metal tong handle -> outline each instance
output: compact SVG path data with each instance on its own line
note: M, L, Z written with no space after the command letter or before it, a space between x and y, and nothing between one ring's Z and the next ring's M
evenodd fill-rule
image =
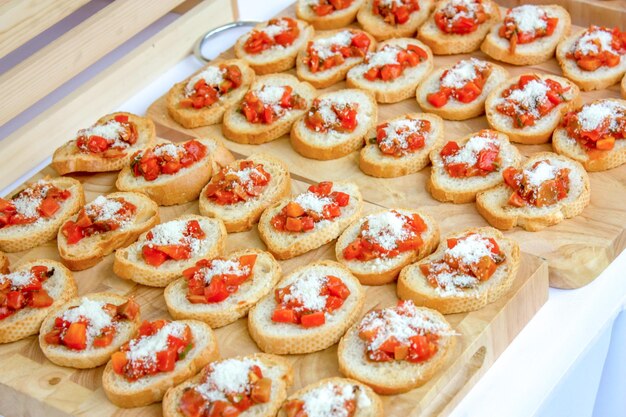
M219 26L210 30L201 37L198 40L195 44L193 50L194 56L198 59L206 63L210 62L211 60L205 57L202 53L202 49L205 44L216 35L234 28L248 26L255 26L261 22L254 21L238 21Z

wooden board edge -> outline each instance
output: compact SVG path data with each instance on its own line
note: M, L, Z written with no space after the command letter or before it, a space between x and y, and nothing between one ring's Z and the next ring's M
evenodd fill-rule
M0 383L0 403L3 407L2 412L5 417L43 416L50 417L72 417L72 415L67 413L52 405L44 403L40 400L25 393L19 391L13 387L4 383Z

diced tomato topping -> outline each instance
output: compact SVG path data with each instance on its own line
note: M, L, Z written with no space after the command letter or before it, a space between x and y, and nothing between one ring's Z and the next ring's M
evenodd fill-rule
M161 175L173 175L182 169L190 166L204 158L207 152L206 146L194 139L178 145L168 144L160 144L155 147L136 152L131 159L131 171L135 177L142 177L147 181L154 181Z
M470 138L462 147L456 141L450 141L445 145L440 152L444 168L449 175L454 178L463 178L477 176L485 176L498 169L499 165L499 157L500 149L497 132L486 130L481 130ZM473 142L479 138L485 138L478 143L483 144L482 148L477 150L475 145L471 145L472 153L475 162L471 163L463 161L458 161L456 157L467 146L469 142Z
M54 269L42 265L40 266L33 266L30 270L26 271L15 272L11 274L0 274L0 320L10 316L25 308L43 308L51 306L54 301L43 287L43 283L54 274ZM18 284L11 279L16 274L29 274L27 281L20 277Z
M373 14L381 17L386 24L393 25L400 25L406 23L410 18L412 13L420 10L420 8L418 0L403 0L391 2L387 2L382 0L373 0L372 9Z
M30 185L17 193L9 199L0 198L0 229L16 225L21 225L33 223L41 218L45 219L53 217L59 210L63 201L67 200L71 194L69 190L62 190L50 183L45 181L41 181ZM21 204L40 201L35 208L36 215L32 216L24 214L18 210L15 204L18 200Z
M517 45L531 43L538 39L552 35L557 27L558 21L558 17L549 17L545 11L539 6L535 6L540 9L540 19L544 21L544 25L536 24L534 29L530 31L524 31L517 25L517 21L512 14L513 9L509 9L500 28L498 33L500 37L509 40L509 51L511 54L515 54Z
M246 52L253 55L261 53L277 45L285 47L291 45L299 35L300 31L297 23L293 18L286 17L269 20L266 27L275 26L282 28L284 28L274 35L270 35L262 29L254 29L247 39L243 47Z
M468 0L464 3L456 2L448 2L434 13L434 20L438 28L443 32L449 34L456 34L465 35L476 31L480 25L487 21L490 17L481 0Z
M573 49L566 54L566 57L575 61L579 68L585 71L592 72L601 67L605 67L612 68L620 64L622 58L626 53L626 32L622 32L617 28L611 29L592 25L579 37ZM600 38L600 36L610 36L611 40L609 44L610 48L606 48Z
M446 105L450 98L462 103L471 103L482 94L484 86L493 69L491 65L482 61L475 60L471 61L464 60L459 62L449 69L445 70L440 77L440 85L439 90L428 94L427 101L436 108L440 108ZM466 79L462 73L458 75L465 83L460 86L450 86L446 80L450 77L451 72L455 74L467 65L472 65L476 76L472 79Z
M133 204L121 198L109 198L119 203L120 207L113 218L100 219L99 216L103 208L95 204L91 204L82 208L79 212L76 220L68 220L61 228L61 232L66 239L68 244L76 244L84 238L118 229L122 221L130 219L137 212L137 207ZM85 207L89 206L89 210Z
M562 118L561 126L566 129L568 136L576 140L587 152L591 159L601 156L603 152L594 152L597 151L605 151L613 149L617 140L622 140L626 138L626 107L609 100L600 100L585 105L581 108L568 113ZM579 115L582 111L589 112L605 111L610 108L608 115L598 122L593 130L586 130L579 119Z
M321 58L317 50L318 46L315 41L310 41L307 46L304 62L308 67L311 72L315 73L327 70L343 63L346 59L353 58L364 58L371 44L369 36L364 32L355 30L351 30L352 36L351 44L348 46L336 45L332 45L327 48L334 54L327 57L325 53Z
M569 175L570 170L567 168L559 168L553 167L554 173L554 178L545 180L539 185L535 184L529 177L527 173L527 169L518 170L512 167L510 167L504 170L503 175L504 183L513 190L508 203L515 207L522 207L528 205L538 207L550 206L567 197L570 188ZM546 164L551 165L549 160L542 160L534 163L530 170L531 172L541 164Z
M215 258L210 260L204 259L197 262L194 266L183 271L183 275L187 282L188 286L187 298L189 302L206 304L220 302L226 299L232 294L237 292L240 286L252 276L257 257L257 254L242 254L236 261L238 265L236 270L231 270L219 275L212 275L211 272L212 265L220 265L226 261L221 258Z

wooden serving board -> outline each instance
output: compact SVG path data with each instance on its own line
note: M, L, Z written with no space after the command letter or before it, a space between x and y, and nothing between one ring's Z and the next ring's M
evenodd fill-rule
M597 277L626 246L626 206L624 197L626 193L626 165L609 171L591 174L591 202L581 215L539 232L527 232L520 228L505 233L519 242L523 251L547 259L550 271L550 283L552 287L569 289L582 287ZM221 132L221 124L193 129L185 129L169 117L165 105L165 100L162 96L149 108L147 115L160 125L173 129L190 136L221 138L230 150L246 156L256 152L268 152L287 162L292 173L314 181L329 180L346 180L355 182L360 189L366 202L385 207L420 207L433 216L440 224L455 229L487 225L486 221L477 212L474 203L456 205L449 203L441 203L433 199L424 186L430 174L430 168L424 169L418 173L391 179L376 178L365 175L358 167L359 152L332 161L318 161L302 157L292 149L287 136L263 145L242 145L225 139ZM445 140L455 139L488 127L485 116L463 121L445 121ZM409 99L399 103L379 105L378 120L382 121L405 113L421 111L415 99ZM554 58L546 62L532 67L517 67L497 62L510 72L511 76L532 72L561 75L561 71ZM434 58L435 68L451 65L459 60L470 56L490 60L486 55L479 51L468 55L438 56ZM604 90L582 93L583 103L600 98L619 97L619 85ZM526 156L540 151L551 150L551 145L517 145L521 152ZM345 83L341 82L319 92L331 91L345 88ZM233 58L234 53L232 49L223 54L219 58ZM282 13L293 17L294 13L291 8Z
M446 316L460 336L456 349L446 367L425 386L402 395L383 397L386 416L431 416L448 414L546 301L548 294L548 276L547 263L534 256L524 253L519 272L510 291L498 301L476 312ZM56 366L44 357L39 347L37 337L33 336L20 341L0 346L0 412L7 417L30 416L83 416L87 417L114 416L161 416L161 403L129 410L119 409L108 401L101 387L102 367L91 370L78 370ZM163 297L163 289L146 287L117 277L112 270L113 254L94 267L74 274L81 295L93 292L110 291L126 295L134 295L141 306L142 319L169 318ZM337 345L312 354L287 356L294 368L294 385L290 392L325 377L339 375L336 352ZM242 319L216 331L221 357L230 357L259 351L248 334L246 319ZM100 195L115 191L114 185L116 174L76 176L83 184L88 202ZM363 313L372 308L394 305L397 301L394 283L379 287L366 287L366 303ZM298 267L319 259L334 259L334 244L330 243L321 248L290 260L280 262L285 274ZM59 259L55 240L29 251L8 255L13 265L39 258ZM255 227L252 231L227 235L227 251L251 247L265 248ZM195 201L184 205L160 208L161 220L167 221L183 214L198 212L198 203ZM311 182L295 179L292 188L293 193L303 192ZM441 227L443 235L456 230L455 223L444 223ZM37 179L46 175L56 176L49 166L32 179ZM365 212L374 211L378 206L366 202Z

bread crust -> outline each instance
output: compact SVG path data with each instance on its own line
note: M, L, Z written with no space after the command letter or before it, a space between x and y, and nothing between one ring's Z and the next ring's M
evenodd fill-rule
M626 74L625 74L622 80L621 85L621 94L624 99L626 99Z
M166 96L166 105L169 116L175 121L185 128L189 129L216 124L221 122L225 111L238 103L244 96L248 88L255 79L255 74L253 70L244 60L238 59L222 60L218 59L211 62L184 80L174 85L168 92ZM222 65L235 65L240 69L242 76L242 83L238 88L229 92L220 98L220 100L212 105L201 109L187 108L182 108L179 104L181 100L185 98L185 88L188 82L196 75L202 72L211 66L217 66Z
M353 0L350 6L344 9L336 11L330 14L323 16L319 16L309 8L307 2L304 0L298 0L296 3L296 14L298 18L308 22L317 30L325 30L338 29L346 26L353 22L359 9L363 4L365 0Z
M373 10L373 0L366 0L357 15L357 20L365 30L373 35L376 40L380 41L392 38L413 37L420 26L425 22L434 6L434 0L419 0L418 3L420 7L416 12L412 13L408 21L402 24L392 25L385 22L380 16L374 15Z
M7 256L2 252L0 252L0 274L7 274L9 271L9 260Z

